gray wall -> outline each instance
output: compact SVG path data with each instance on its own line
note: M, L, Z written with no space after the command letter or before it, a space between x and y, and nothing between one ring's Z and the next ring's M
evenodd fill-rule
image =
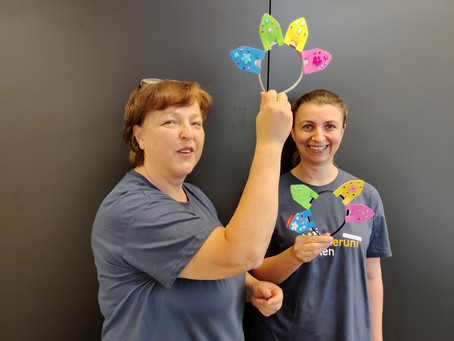
M140 78L150 76L199 81L213 96L215 105L206 127L207 134L204 155L190 180L200 186L213 200L223 221L227 222L235 207L247 175L254 144L255 116L259 106L258 83L254 75L236 69L228 54L231 49L244 44L261 49L257 28L262 14L270 9L266 0L216 2L205 0L184 1L144 0L122 1L3 0L0 4L0 180L0 222L1 226L0 251L0 340L98 340L102 321L97 304L97 281L90 248L91 225L98 206L107 193L128 169L126 148L121 141L122 114L128 95ZM381 193L387 214L394 257L383 262L385 293L385 340L454 340L454 330L450 324L454 316L454 271L453 224L448 214L453 202L453 136L454 44L453 1L385 0L378 1L362 0L272 1L271 12L285 29L292 18L303 16L308 20L309 38L305 49L322 48L331 52L334 58L326 71L304 76L302 83L288 96L293 100L307 90L322 87L337 91L349 106L350 114L347 131L337 161L341 167L374 184ZM297 57L289 49L275 47L271 53L270 86L283 90L297 78Z
M454 2L447 0L424 1L420 0L309 1L283 0L273 2L272 14L284 25L299 13L306 17L309 29L309 36L305 49L322 48L333 53L333 61L324 72L306 75L298 88L290 94L291 99L312 88L327 88L340 94L350 108L346 132L336 163L341 167L375 185L381 194L385 207L394 257L382 261L385 289L384 326L385 340L454 340L454 249L452 245L454 234L454 224L450 215L453 205L454 183L452 177L454 173L454 111L453 107L454 87L454 24L452 18L454 11ZM271 86L283 89L297 77L289 75L286 80L273 73L273 65L270 74ZM286 64L295 59L293 55L287 59L273 59L273 50L271 62L286 71Z

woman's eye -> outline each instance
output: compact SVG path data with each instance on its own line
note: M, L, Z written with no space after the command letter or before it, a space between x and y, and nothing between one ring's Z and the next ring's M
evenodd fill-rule
M198 127L202 127L202 122L193 122L192 125Z

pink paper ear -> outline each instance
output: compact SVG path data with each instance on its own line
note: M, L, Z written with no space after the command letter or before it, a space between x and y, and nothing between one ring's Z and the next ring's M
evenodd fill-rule
M347 204L346 207L348 213L345 219L346 222L360 222L365 221L373 217L374 216L374 212L367 206L359 204Z
M304 64L303 65L304 74L307 74L315 72L324 70L329 63L332 59L332 55L328 52L324 50L320 49L311 49L313 50L302 51L301 55Z

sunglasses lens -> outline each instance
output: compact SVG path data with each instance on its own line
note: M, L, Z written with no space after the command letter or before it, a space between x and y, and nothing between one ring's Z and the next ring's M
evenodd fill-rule
M155 84L160 82L161 80L162 79L154 78L147 78L140 80L139 84L139 88L145 84Z

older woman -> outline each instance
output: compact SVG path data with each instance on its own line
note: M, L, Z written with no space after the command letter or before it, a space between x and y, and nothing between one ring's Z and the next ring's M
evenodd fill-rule
M228 225L223 227L211 202L196 186L186 183L185 178L195 167L201 156L204 143L204 123L211 110L211 97L195 83L164 80L144 84L132 92L125 110L124 138L131 148L129 161L133 167L104 200L95 219L92 236L92 246L98 271L100 308L105 318L102 335L104 340L237 340L243 339L242 320L244 300L251 301L266 317L278 310L282 302L282 291L274 284L259 281L244 272L261 264L273 230L277 213L280 158L282 147L291 129L292 113L286 96L272 91L262 94L260 110L256 120L257 130L256 146L249 177L237 209Z

